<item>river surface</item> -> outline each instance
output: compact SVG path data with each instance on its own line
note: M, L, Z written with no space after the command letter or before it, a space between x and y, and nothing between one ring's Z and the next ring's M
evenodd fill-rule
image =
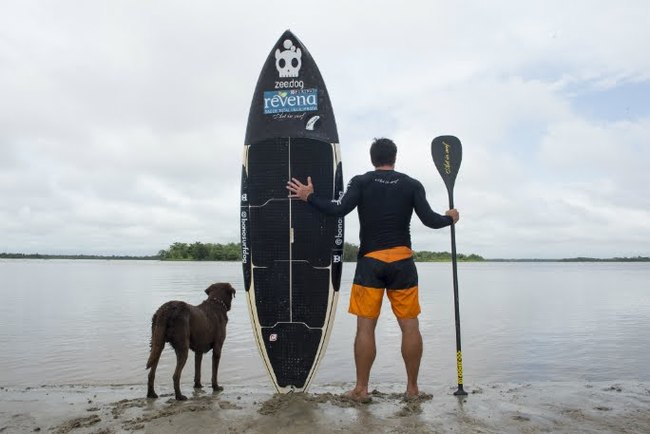
M0 386L33 386L63 384L145 384L152 315L165 300L181 300L198 305L205 297L204 289L213 282L230 281L238 291L229 316L228 333L219 374L220 384L247 385L270 384L256 347L249 319L240 264L233 262L177 262L94 260L0 260ZM459 263L459 278L462 351L465 383L549 381L650 381L650 263ZM422 312L420 319L425 348L420 373L420 384L456 384L456 346L451 263L418 263ZM349 291L354 269L353 263L345 263L338 306L329 345L313 384L336 384L354 382L352 351L356 318L347 313ZM405 375L400 352L400 332L386 299L377 328L378 350L370 385L404 383ZM158 369L157 382L170 383L176 356L167 345ZM183 384L192 384L193 359L191 355L183 373ZM210 379L210 356L203 363L203 379Z

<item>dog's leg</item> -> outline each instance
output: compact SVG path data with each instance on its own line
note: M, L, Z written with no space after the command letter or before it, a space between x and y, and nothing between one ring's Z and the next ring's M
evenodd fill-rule
M218 369L220 361L222 345L223 345L223 340L219 341L221 342L216 342L213 348L212 361L212 376L211 380L212 384L213 392L218 392L223 390L223 387L218 385L217 377Z
M155 391L154 388L155 374L158 362L157 358L154 362L152 362L148 376L148 387L147 398L158 398L158 396Z
M203 387L201 383L201 368L203 353L200 351L195 351L195 369L194 384L194 388L201 388Z
M175 348L177 359L177 365L175 371L173 375L173 382L176 400L185 400L188 398L182 394L180 388L180 383L181 373L184 366L187 360L189 348L189 343L184 343L183 347Z
M150 356L145 367L150 369L148 376L148 387L147 398L159 398L154 389L155 374L160 357L165 345L164 334L164 326L156 325L157 313L153 318L152 334Z

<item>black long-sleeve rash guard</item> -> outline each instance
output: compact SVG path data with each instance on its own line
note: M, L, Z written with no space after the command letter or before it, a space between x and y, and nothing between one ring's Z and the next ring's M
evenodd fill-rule
M454 222L451 217L434 212L426 199L425 190L421 183L405 174L391 170L375 170L352 178L344 195L337 201L328 200L312 194L308 197L308 202L325 214L339 216L344 216L357 207L360 223L360 243L359 258L370 252L400 246L406 246L411 248L410 221L414 210L424 225L435 229L450 226Z

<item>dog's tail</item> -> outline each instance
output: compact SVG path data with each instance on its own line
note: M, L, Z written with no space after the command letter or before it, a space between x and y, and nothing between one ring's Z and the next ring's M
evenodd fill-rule
M152 334L150 346L150 355L146 365L146 369L151 368L158 361L165 346L166 322L164 317L159 310L152 316Z

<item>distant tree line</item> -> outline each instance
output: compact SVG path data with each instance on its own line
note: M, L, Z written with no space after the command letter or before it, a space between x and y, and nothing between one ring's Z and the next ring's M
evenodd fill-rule
M637 256L635 257L619 257L600 259L602 258L580 257L560 259L561 262L650 262L650 257Z
M344 245L343 261L346 262L356 262L357 256L358 255L359 247L353 244L352 244L345 242Z
M181 260L204 261L234 261L241 260L241 249L239 243L235 243L221 244L196 242L191 244L176 242L171 245L168 249L159 251L158 255L161 260Z
M168 249L161 250L157 253L160 260L178 260L201 261L237 261L241 260L241 247L240 243L230 243L226 244L206 243L196 242L192 244L177 242L170 245ZM344 261L355 261L358 251L358 247L348 243L344 243Z
M637 256L635 257L623 257L603 258L583 257L579 257L556 259L544 259L528 258L510 259L502 258L485 260L491 262L650 262L650 257L642 256Z
M414 258L416 262L444 262L451 261L452 257L451 252L442 252L420 251L414 251ZM469 262L470 261L484 261L484 258L476 254L464 255L466 254L457 254L457 260Z
M195 242L191 244L176 242L167 249L160 250L157 255L142 256L122 255L60 255L42 254L0 253L0 259L90 259L113 260L174 260L197 261L241 261L241 248L239 243L220 244ZM558 259L486 259L476 254L457 254L458 261L515 262L650 262L650 257L644 256L603 258L581 257ZM451 252L414 251L414 259L418 262L443 262L451 260ZM345 242L344 247L343 258L344 262L355 262L358 254L359 246Z
M98 259L107 260L105 259L114 260L158 260L160 256L154 255L137 256L127 255L86 255L82 254L72 255L65 254L61 255L43 254L4 253L0 253L0 259Z
M176 242L167 249L159 251L158 256L161 260L211 261L236 261L241 260L241 248L239 243L235 243L221 244L196 242L191 244L186 243ZM423 251L421 252L414 252L414 257L417 262L451 261L451 254L448 252L435 252ZM344 262L355 262L360 248L356 245L345 242L344 245L343 258ZM458 254L456 258L460 261L481 261L485 260L481 256L474 254L468 255Z

